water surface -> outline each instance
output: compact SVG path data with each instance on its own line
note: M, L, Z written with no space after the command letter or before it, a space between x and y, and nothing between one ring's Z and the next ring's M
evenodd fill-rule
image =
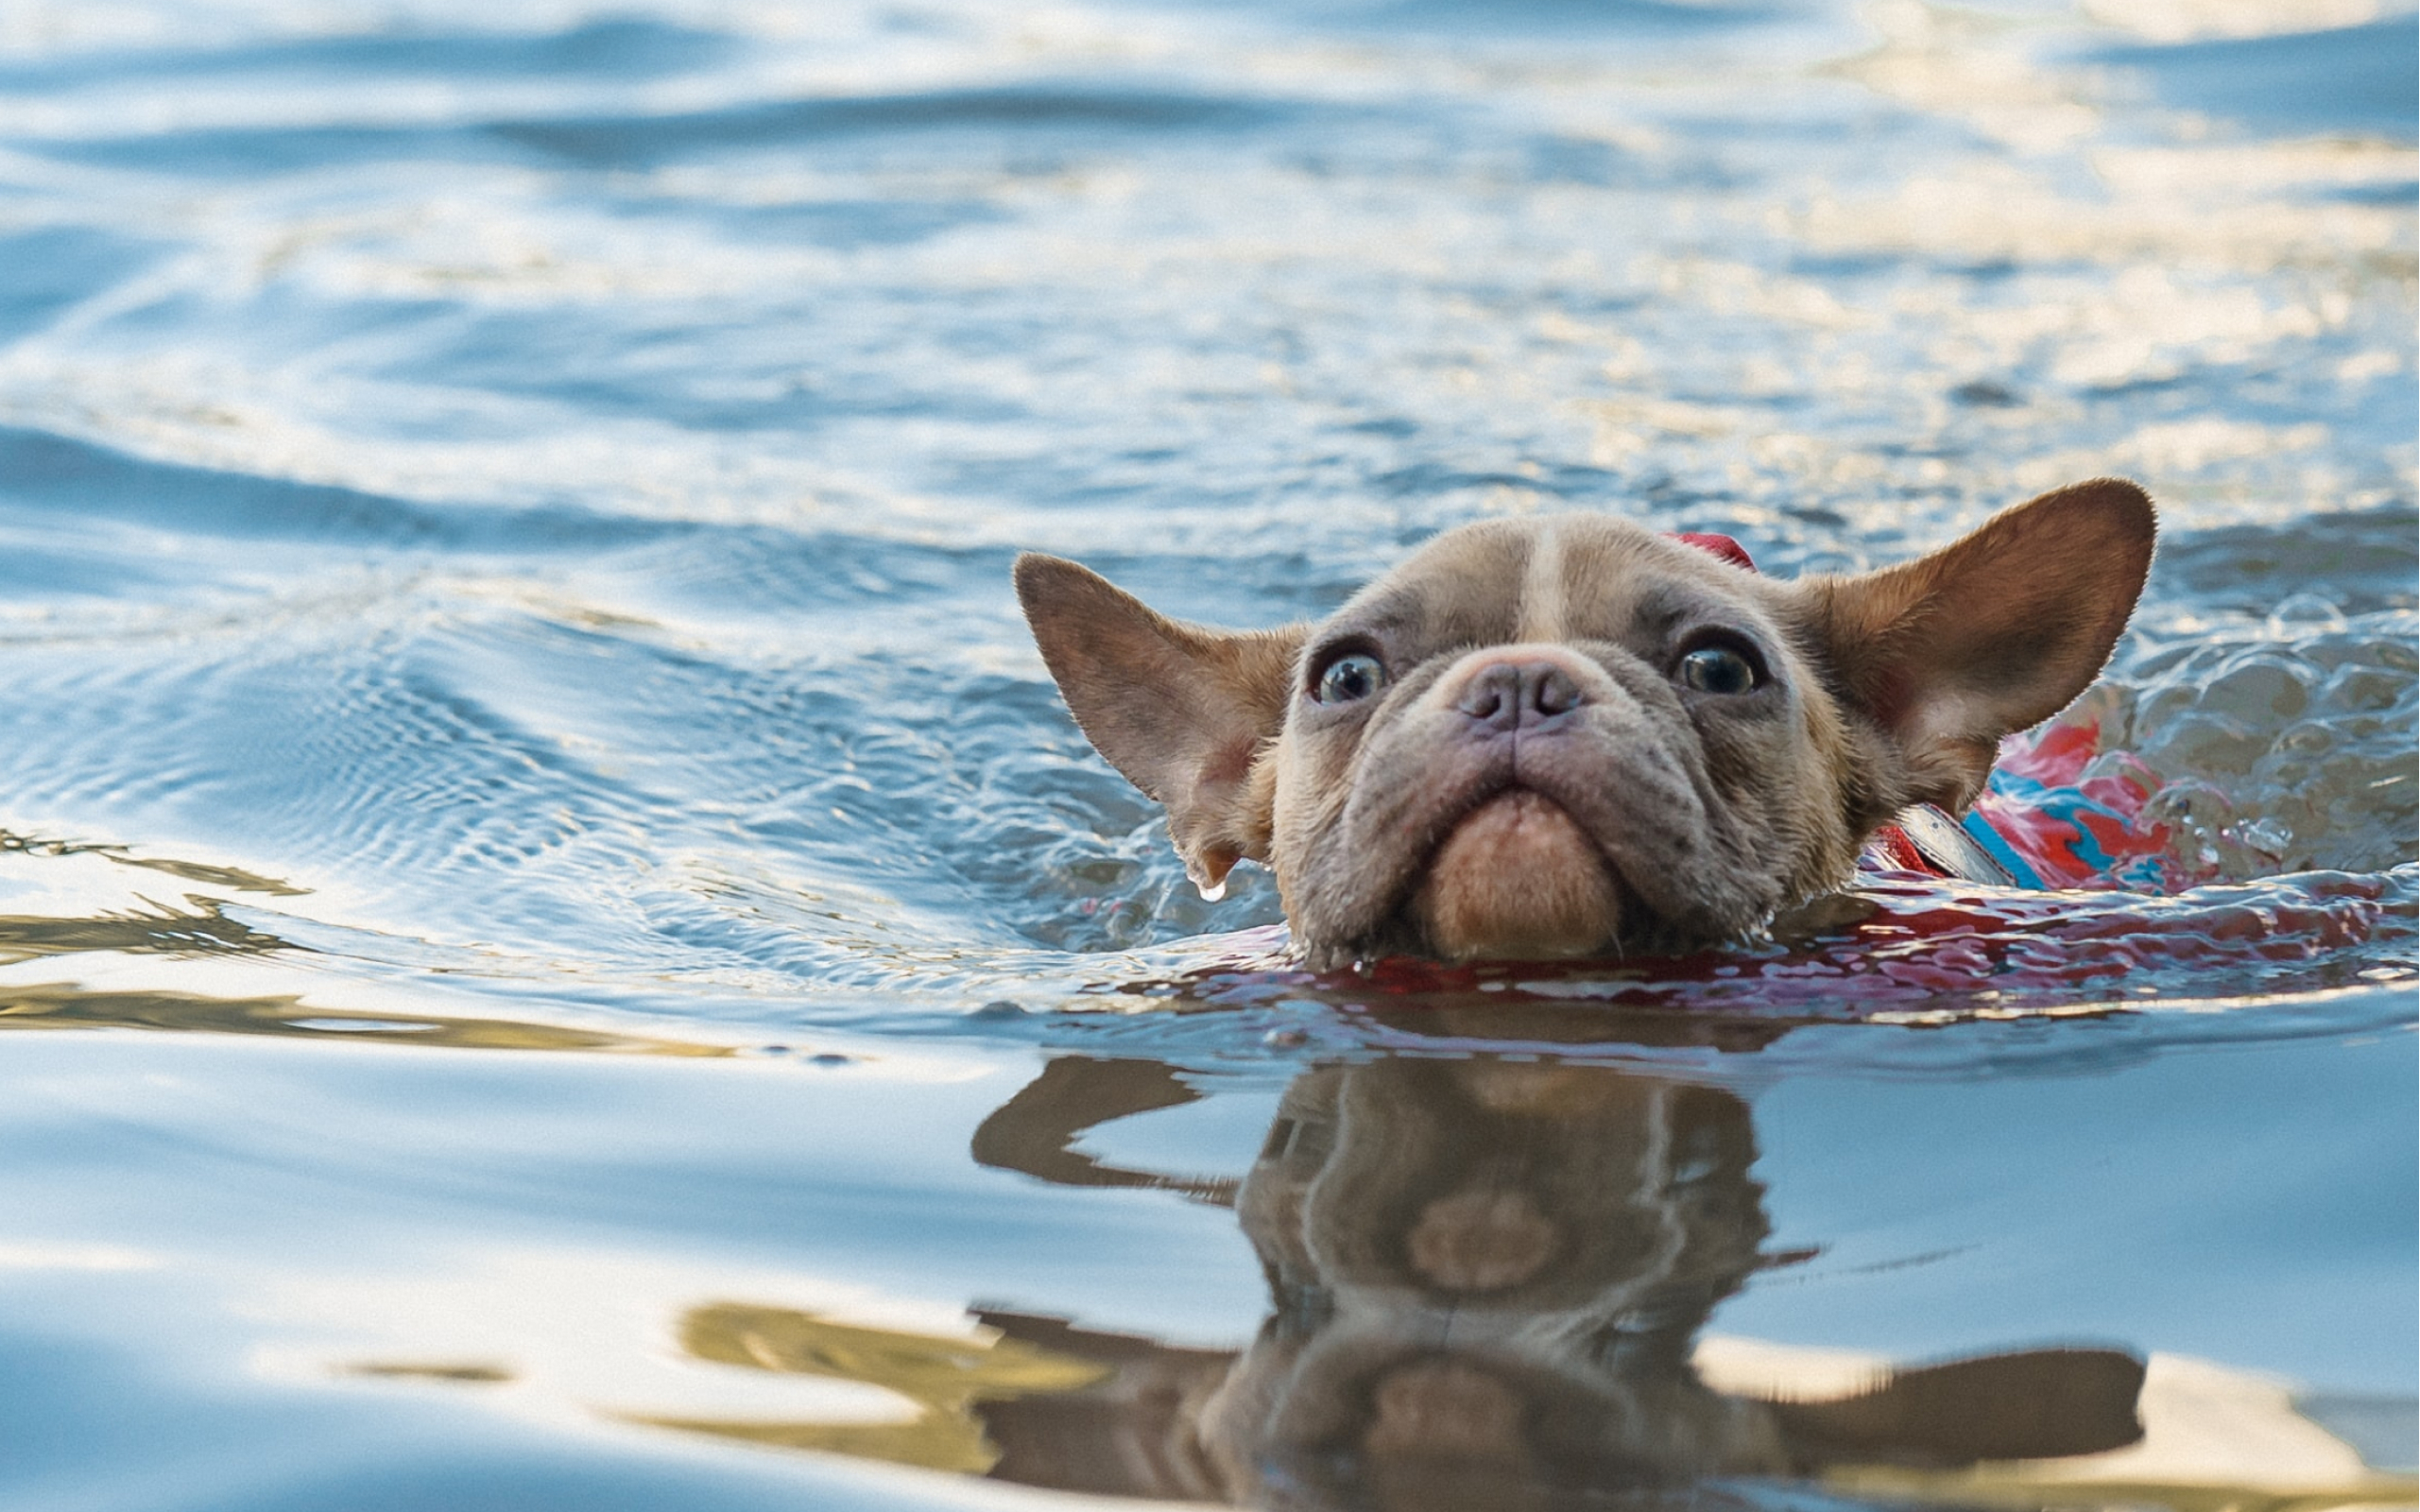
M0 16L0 1500L29 1508L1068 1505L1095 1491L1295 1506L1590 1504L1633 1492L1715 1501L2316 1506L2413 1499L2414 23L2391 4L1427 4L480 8L23 5ZM2113 472L2152 488L2166 532L2144 608L2088 706L2109 763L2156 779L2168 886L2014 900L1957 887L1880 889L1874 916L1712 957L1591 971L1304 975L1278 953L1267 876L1197 899L1145 802L1083 746L1016 619L1006 565L1029 547L1079 557L1174 614L1240 625L1320 613L1442 526L1575 507L1735 537L1780 575L1895 561L2044 488Z

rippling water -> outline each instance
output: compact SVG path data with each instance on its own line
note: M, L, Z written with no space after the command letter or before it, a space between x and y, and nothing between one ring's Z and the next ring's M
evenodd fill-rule
M383 6L28 3L0 7L0 1040L2 1496L24 1507L1025 1505L1093 1489L1295 1506L1557 1504L1673 1475L1691 1497L2210 1505L2211 1495L2411 1500L2415 816L2414 18L2373 0L1696 4L868 5ZM1485 516L1577 507L1740 537L1768 572L1864 568L1931 546L2033 491L2106 472L2143 479L2165 511L2150 594L2089 708L2108 762L2153 773L2175 892L2008 897L1894 884L1837 921L1722 955L1595 971L1299 973L1282 958L1266 875L1200 902L1141 799L1075 734L1015 614L1006 564L1026 547L1078 557L1176 614L1243 625L1322 612L1437 528ZM2090 1416L1977 1448L1911 1424L2013 1422L2120 1359L2148 1360L2134 1459L2093 1459Z

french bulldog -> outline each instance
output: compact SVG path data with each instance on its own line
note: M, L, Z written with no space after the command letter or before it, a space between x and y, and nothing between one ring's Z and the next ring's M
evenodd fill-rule
M1014 566L1015 587L1044 660L1084 734L1118 770L1167 809L1171 835L1193 881L1213 898L1241 859L1272 867L1296 945L1313 970L1405 954L1450 960L1587 957L1697 948L1753 934L1780 911L1847 883L1866 837L1912 805L1960 811L1982 789L2002 737L2050 717L2085 689L2104 665L2145 584L2157 527L2152 500L2133 482L2099 478L2014 506L1932 555L1864 575L1773 579L1707 549L1611 516L1568 515L1486 521L1442 532L1320 623L1239 632L1172 621L1072 560L1027 553Z

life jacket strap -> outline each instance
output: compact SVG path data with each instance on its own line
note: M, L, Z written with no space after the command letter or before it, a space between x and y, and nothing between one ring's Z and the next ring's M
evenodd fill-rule
M2042 890L2047 885L1980 814L1969 813L1962 822L1935 805L1920 804L1902 810L1894 822L1880 827L1866 844L1867 860L1884 868L2000 886Z

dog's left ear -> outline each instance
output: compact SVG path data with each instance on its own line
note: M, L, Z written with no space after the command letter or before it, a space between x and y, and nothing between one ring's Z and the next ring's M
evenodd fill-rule
M2002 736L2050 717L2082 692L2103 667L2144 586L2154 548L2156 518L2149 496L2129 480L2098 479L2057 490L2003 511L1960 541L1918 560L1858 577L1810 579L1804 587L1813 636L1850 701L1877 722L1906 756L1910 800L1960 810L1983 787Z
M1026 553L1013 566L1017 593L1041 654L1081 730L1113 766L1168 811L1171 835L1193 881L1212 898L1238 859L1268 861L1273 795L1261 747L1281 732L1305 626L1253 632L1225 631L1169 620L1074 561Z

